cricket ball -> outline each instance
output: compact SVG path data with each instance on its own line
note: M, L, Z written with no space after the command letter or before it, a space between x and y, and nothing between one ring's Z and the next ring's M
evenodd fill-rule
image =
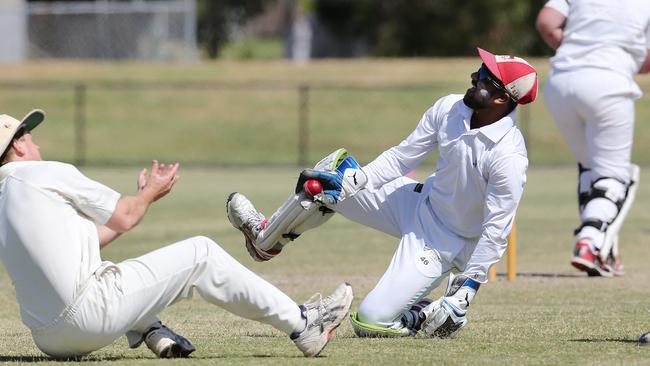
M306 181L305 181L303 185L303 189L305 194L308 198L312 198L323 191L323 188L321 184L318 180L314 179L310 179Z

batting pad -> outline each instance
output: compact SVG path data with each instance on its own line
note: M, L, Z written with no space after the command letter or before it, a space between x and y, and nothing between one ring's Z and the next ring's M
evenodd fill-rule
M268 226L261 231L255 241L255 246L263 251L267 251L279 245L282 247L299 236L306 231L321 225L333 216L334 211L328 208L316 199L307 198L302 189L297 188L295 193L290 195L287 200L268 220ZM339 148L322 159L315 165L314 170L329 171L335 171L339 168L348 175L352 174L358 164L353 158L349 156L346 149ZM365 175L360 174L357 176L346 177L344 173L344 185L349 191L348 196L357 192L366 182ZM356 182L359 187L347 182Z
M302 191L296 194L291 194L285 203L273 214L269 220L269 225L260 233L255 242L255 246L262 250L267 251L279 244L283 246L294 239L307 230L321 225L332 217L335 212L308 199Z
M409 329L405 327L398 329L388 328L364 323L358 320L358 312L350 312L350 319L353 329L355 333L358 337L375 338L383 338L406 337L412 335Z
M601 260L606 260L611 251L614 256L618 256L619 252L618 243L618 234L629 211L635 199L636 194L640 177L640 167L635 164L631 164L630 168L631 178L625 200L613 222L608 225L605 234L605 239L600 251Z

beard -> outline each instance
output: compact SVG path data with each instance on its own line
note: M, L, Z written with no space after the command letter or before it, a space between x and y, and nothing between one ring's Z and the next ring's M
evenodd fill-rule
M467 92L464 96L463 99L464 104L471 109L477 110L485 109L489 107L489 102L490 96L488 92L482 89L480 91L475 88L474 93Z

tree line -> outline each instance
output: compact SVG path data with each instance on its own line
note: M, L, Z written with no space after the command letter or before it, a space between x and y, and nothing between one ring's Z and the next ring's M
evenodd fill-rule
M340 44L363 41L366 55L377 57L418 57L474 55L476 45L499 52L534 56L549 55L550 51L536 32L534 24L537 13L546 0L373 0L245 0L198 0L199 24L199 43L207 49L209 57L217 57L220 45L228 40L228 22L242 23L280 1L292 15L297 11L307 11L313 20ZM343 47L339 56L354 56Z

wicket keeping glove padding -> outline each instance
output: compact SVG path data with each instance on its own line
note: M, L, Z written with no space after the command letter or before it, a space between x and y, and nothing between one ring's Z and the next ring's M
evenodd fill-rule
M422 325L422 329L426 335L433 337L448 338L454 338L458 333L468 322L466 316L469 305L481 284L464 275L455 276L450 274L447 290L444 296L432 303L421 311L426 317Z
M323 192L314 196L314 201L326 204L334 205L348 197L352 196L365 187L368 180L366 175L352 157L347 157L335 171L324 171L312 169L306 169L301 172L295 190L296 195L303 190L303 185L307 180L314 179L318 180L321 184L323 188Z
M306 169L301 172L296 186L295 193L297 194L303 190L303 186L306 181L311 179L315 179L319 181L323 188L323 192L321 193L324 197L324 203L335 204L340 200L343 188L342 174L336 171L332 172L320 171L312 169Z

